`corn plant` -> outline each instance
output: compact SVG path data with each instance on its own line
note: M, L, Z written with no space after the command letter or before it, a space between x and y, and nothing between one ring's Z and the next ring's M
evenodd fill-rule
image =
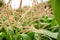
M36 9L35 9L35 11L33 11L33 8L38 8L39 9L38 7L40 7L40 6L36 7L33 6L33 8L28 8L28 10L27 11L24 11L20 9L20 10L18 10L16 11L16 10L12 10L8 8L8 9L6 5L3 6L3 8L2 7L0 12L0 18L2 19L0 20L0 40L57 40L57 35L58 35L58 28L59 28L59 26L56 20L55 19L54 17L51 17L51 16L46 16L46 15L45 16L43 15L43 16L41 16L43 14L39 15L40 14L40 11L38 12L38 9L37 12L36 12ZM41 14L44 11L45 14L45 10L42 10ZM51 3L55 4L51 1ZM55 9L54 7L51 8ZM52 6L55 6L55 5L52 5ZM42 8L42 9L45 9L45 8ZM38 14L35 14L35 12ZM49 8L46 11L48 10ZM44 5L43 6L44 7ZM48 13L50 12L50 11ZM57 19L57 17L56 18ZM22 1L21 1L22 2ZM2 3L2 2L1 2ZM10 2L9 2L10 3ZM44 3L43 3L44 4ZM37 5L36 6L37 6ZM42 6L41 6L42 7ZM32 11L31 10L32 10ZM55 13L55 12L54 12ZM56 15L55 15L56 16ZM38 16L38 17L37 17ZM40 16L41 16L41 17ZM59 17L59 16L58 16ZM59 21L58 22L59 22ZM39 26L40 25L40 26Z

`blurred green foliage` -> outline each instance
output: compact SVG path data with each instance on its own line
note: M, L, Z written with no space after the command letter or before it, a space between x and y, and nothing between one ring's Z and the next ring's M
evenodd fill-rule
M0 8L3 4L1 0L0 0Z

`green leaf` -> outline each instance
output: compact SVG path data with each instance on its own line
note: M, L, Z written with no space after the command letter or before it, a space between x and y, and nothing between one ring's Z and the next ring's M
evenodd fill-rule
M34 40L41 40L41 38L40 34L36 32L34 36Z
M26 34L22 34L22 36L23 40L32 40L31 37Z
M14 35L16 36L15 39L16 40L22 40L22 38L21 34L16 34L18 35Z
M50 0L51 4L54 14L54 15L56 19L60 26L60 0ZM59 30L58 39L56 40L60 40L60 28Z
M7 40L14 40L13 35L13 31L8 28L2 28L2 30L0 30L6 34L6 36Z
M39 33L42 34L46 35L52 38L57 39L57 37L58 33L54 33L50 31L43 29L41 29Z
M35 32L29 32L26 34L32 38L32 40L34 39Z
M0 35L0 37L6 37L6 34L3 32L1 32Z
M6 40L6 34L3 32L1 32L0 35L0 40L2 40L4 37Z

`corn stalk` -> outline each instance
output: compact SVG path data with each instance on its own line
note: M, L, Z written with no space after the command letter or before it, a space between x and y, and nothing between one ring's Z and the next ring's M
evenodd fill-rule
M20 4L19 8L21 9L22 5L22 0L20 0Z
M60 26L60 0L50 0L52 8L53 9L54 15L56 19ZM59 33L57 39L58 40L60 40L60 27L59 29Z

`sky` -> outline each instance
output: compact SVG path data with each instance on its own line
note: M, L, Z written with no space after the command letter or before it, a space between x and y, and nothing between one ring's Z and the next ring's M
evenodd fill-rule
M18 9L19 8L20 0L12 0L11 3L12 8L14 9ZM24 6L32 6L32 0L23 0L22 4L22 8ZM8 3L8 0L3 0L7 3ZM41 1L42 0L38 0L39 4ZM45 2L49 0L43 0Z

